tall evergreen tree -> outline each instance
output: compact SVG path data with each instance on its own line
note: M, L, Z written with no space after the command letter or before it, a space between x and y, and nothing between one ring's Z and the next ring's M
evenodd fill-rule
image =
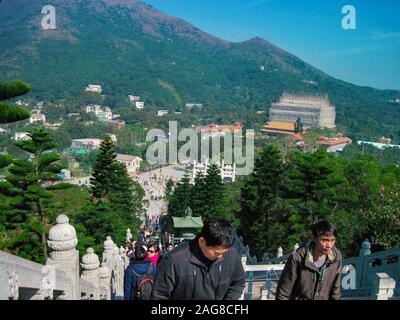
M300 117L298 117L296 121L295 128L295 133L302 133L303 129L303 125L302 125Z
M115 185L113 179L115 178L115 174L118 170L118 164L116 160L116 154L114 145L110 137L106 136L103 140L100 146L99 151L96 158L96 163L93 169L92 176L90 180L91 184L91 193L95 201L109 198L111 193L116 189L114 189Z
M199 171L196 175L192 192L191 207L193 214L193 216L200 216L204 215L205 205L208 200L206 197L206 193L205 176L200 172Z
M253 173L249 176L241 190L241 197L240 202L241 208L237 215L240 220L240 229L243 233L245 241L251 249L251 253L261 257L267 250L270 254L276 252L277 248L285 244L288 230L284 227L287 225L288 213L284 207L284 203L280 197L280 191L285 179L284 174L285 168L280 150L274 146L267 146L262 151L255 161L255 165Z
M182 179L178 182L170 199L168 205L168 214L171 218L172 216L183 217L185 214L185 210L191 206L192 192L193 187L190 183L190 178L186 172Z
M293 154L292 160L293 170L288 174L289 184L285 194L294 211L289 219L291 226L291 235L288 242L292 245L299 242L308 236L308 230L310 225L321 219L328 219L333 212L334 204L341 201L345 201L345 199L338 196L335 190L338 185L345 183L344 177L335 177L333 166L328 160L328 153L324 150L319 150L313 153L307 154L297 152Z
M127 172L126 166L116 161L116 156L113 143L107 135L102 142L97 157L91 180L91 186L92 203L84 209L77 219L77 221L84 224L89 234L94 237L96 243L100 244L106 235L111 235L114 240L119 243L124 243L126 229L129 227L134 235L138 233L141 221L139 217L144 213L144 191L140 184L132 182ZM100 253L100 245L96 245L94 249Z
M9 228L14 230L16 237L8 242L7 247L14 252L21 252L28 257L37 261L42 262L47 258L47 250L46 235L48 227L51 223L49 219L49 213L43 204L44 199L50 199L53 195L50 189L61 189L69 186L66 184L51 185L62 178L58 175L63 167L57 163L60 159L58 154L52 151L56 146L52 138L49 133L41 129L36 128L28 133L30 140L20 141L14 143L21 149L31 154L31 160L20 159L14 160L7 169L9 173L5 178L5 182L0 184L0 192L9 197L6 205L3 204L3 214L7 215L5 219ZM27 248L31 248L32 252L27 252Z
M26 110L12 105L8 103L3 101L11 99L15 97L20 96L25 94L31 90L30 86L20 81L15 81L8 83L4 82L0 82L0 124L13 122L22 120L26 119L30 117L30 113ZM11 164L12 160L9 156L0 153L0 169L1 169Z
M219 166L215 163L211 163L207 169L207 173L204 179L204 198L203 210L202 214L203 220L211 218L223 218L228 220L232 220L232 216L230 214L229 208L226 207L227 200L226 197L224 185L222 180Z
M26 110L22 108L14 106L6 102L1 102L7 100L23 95L27 93L31 90L30 86L21 81L17 80L9 83L4 82L0 82L0 123L6 123L18 121L26 119L30 117L30 113Z

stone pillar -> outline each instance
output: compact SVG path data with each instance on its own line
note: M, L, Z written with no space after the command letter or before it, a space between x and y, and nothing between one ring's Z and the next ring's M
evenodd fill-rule
M96 286L96 294L94 298L95 300L99 300L100 298L99 289L100 291L100 269L99 271L100 264L98 256L95 254L93 249L92 248L88 248L85 255L82 257L82 261L81 265L83 270L82 269L82 273L81 278L88 281L92 283Z
M386 273L376 273L374 278L374 282L375 294L377 300L387 300L391 298L393 296L395 287L396 287L396 281L392 278Z
M114 249L115 245L113 241L110 236L107 236L105 241L104 242L104 251L103 253L102 262L105 262L111 271L113 269L115 264L114 259Z
M362 243L362 245L360 251L360 256L363 256L371 254L371 245L369 241L367 240L369 239L365 239Z
M244 271L246 272L247 261L247 257L246 255L242 255L241 260ZM240 300L244 300L244 291L246 291L248 286L247 282L247 278L246 277L246 282L245 287L240 298L238 299Z
M297 243L294 245L293 252L297 252L295 251L299 248L299 244Z
M115 275L115 296L118 297L123 297L123 288L124 282L123 278L124 274L124 261L120 255L120 251L117 245L115 243L114 246L114 255L115 267L114 271Z
M279 247L277 251L277 258L279 258L283 256L283 251L282 247Z
M129 263L129 259L127 255L126 256L127 250L126 248L125 250L125 248L121 246L119 250L120 257L122 258L123 262L124 270L123 268L124 272L127 267L128 267Z
M100 287L104 287L106 290L106 295L105 299L107 300L111 300L111 271L105 262L102 262L99 270L100 280ZM102 292L100 289L100 293Z
M133 236L130 229L128 227L126 235L126 242L127 244L130 240L131 238L132 240Z
M56 218L56 223L49 231L48 244L50 248L50 255L46 262L46 266L51 266L66 273L71 278L71 286L66 290L62 296L67 300L80 300L79 273L79 253L75 248L78 242L76 234L75 228L69 224L69 220L67 216L62 214Z

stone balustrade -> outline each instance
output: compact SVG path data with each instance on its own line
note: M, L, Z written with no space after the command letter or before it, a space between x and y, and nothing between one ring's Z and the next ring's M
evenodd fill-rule
M55 225L49 230L48 245L50 251L48 259L44 265L4 252L0 251L0 300L100 300L123 299L123 282L124 272L129 263L125 247L118 248L110 236L106 237L101 263L98 257L92 248L87 248L86 253L79 264L79 252L75 249L78 242L74 226L70 225L67 215L61 215L57 217ZM126 237L132 237L129 229ZM80 275L80 265L83 270Z

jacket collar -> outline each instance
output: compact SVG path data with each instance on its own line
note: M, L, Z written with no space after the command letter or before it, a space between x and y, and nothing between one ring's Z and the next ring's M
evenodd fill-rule
M199 257L203 254L199 246L198 241L199 237L197 235L197 237L189 242L190 256L189 262L190 260L190 262L199 266L204 267L204 263L202 263L198 257ZM222 256L223 257L219 258L213 262L210 266L210 268L213 266L218 264L223 261L224 257Z
M314 263L313 256L313 249L315 244L313 240L308 240L304 245L304 246L306 249L305 265L310 268L316 271L320 271L314 266L313 261ZM332 249L330 253L326 255L327 263L327 264L331 264L335 262L336 262L336 256L334 252L334 249Z

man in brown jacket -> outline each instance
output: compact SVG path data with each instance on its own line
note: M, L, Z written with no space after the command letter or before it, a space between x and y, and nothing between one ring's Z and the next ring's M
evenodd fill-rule
M340 251L334 247L336 240L337 233L335 228L329 221L321 221L312 226L312 230L313 238L297 249L288 259L285 266L277 287L275 300L339 300L341 297L341 279L342 257Z

